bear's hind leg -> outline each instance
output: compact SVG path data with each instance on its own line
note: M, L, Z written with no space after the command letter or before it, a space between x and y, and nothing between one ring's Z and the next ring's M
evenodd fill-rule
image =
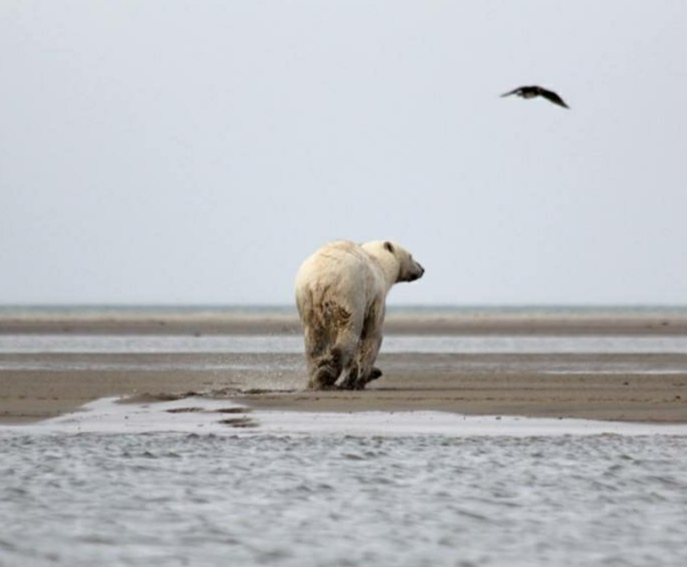
M311 372L310 379L308 386L311 389L316 389L321 390L334 388L337 380L342 370L342 358L340 349L334 348L329 354L321 357L317 360Z
M332 347L336 339L336 333L316 318L312 318L305 326L305 333L306 355L309 379L308 388L313 389L325 389L333 387L341 372L342 368L341 354L339 350Z
M306 332L306 346L308 357L310 379L308 387L312 389L332 389L343 372L345 376L349 376L351 372L350 365L356 358L357 345L359 344L362 321L348 310L332 302L326 302L325 307L322 311L324 315L323 319Z

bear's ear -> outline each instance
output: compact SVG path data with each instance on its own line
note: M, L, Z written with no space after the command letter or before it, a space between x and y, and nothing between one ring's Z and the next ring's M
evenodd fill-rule
M392 243L388 241L385 241L384 244L384 248L388 251L393 254L394 252L394 248Z

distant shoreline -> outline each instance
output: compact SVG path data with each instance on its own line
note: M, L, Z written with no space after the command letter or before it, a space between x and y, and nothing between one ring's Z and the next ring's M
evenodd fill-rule
M412 308L390 308L385 324L385 332L389 334L420 335L476 335L487 334L545 335L549 334L566 335L592 334L607 335L687 335L687 309L675 308L637 310L617 308L550 310L529 308L508 309ZM0 308L0 334L96 334L133 335L137 334L204 335L300 334L301 329L296 312L285 307L275 309L267 307L254 309L171 308L163 310L152 308L73 308Z

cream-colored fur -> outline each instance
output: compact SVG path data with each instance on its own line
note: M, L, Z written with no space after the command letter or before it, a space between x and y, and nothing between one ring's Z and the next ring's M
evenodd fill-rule
M412 281L421 277L425 271L403 247L388 241L374 241L359 245L349 241L335 241L322 247L302 263L296 279L296 301L304 333L310 388L320 389L333 388L341 376L341 388L362 389L369 381L381 376L381 371L373 366L382 341L382 326L384 321L386 296L394 284L403 281Z

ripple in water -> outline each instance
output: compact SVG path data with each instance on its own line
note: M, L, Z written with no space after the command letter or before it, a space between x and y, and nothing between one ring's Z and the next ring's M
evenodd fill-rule
M687 565L684 526L687 511L687 437L668 436L449 437L441 436L386 437L329 435L323 436L225 436L185 434L125 434L33 435L5 433L1 436L0 507L6 520L0 538L0 565L220 565L433 565Z

